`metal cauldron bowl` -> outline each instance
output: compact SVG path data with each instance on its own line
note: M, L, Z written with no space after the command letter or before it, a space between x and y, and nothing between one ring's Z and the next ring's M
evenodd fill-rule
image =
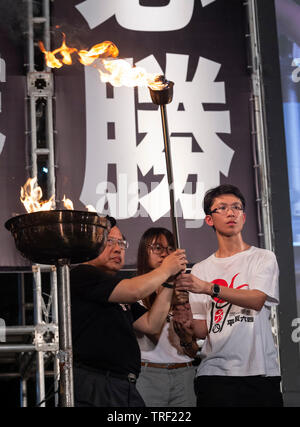
M51 210L47 211L41 211L17 216L10 219L5 223L5 227L11 232L14 238L16 247L24 257L35 263L52 265L57 264L59 260L67 260L69 264L74 264L83 262L97 257L102 251L106 244L107 235L110 230L110 221L105 217L101 217L97 213L72 210Z

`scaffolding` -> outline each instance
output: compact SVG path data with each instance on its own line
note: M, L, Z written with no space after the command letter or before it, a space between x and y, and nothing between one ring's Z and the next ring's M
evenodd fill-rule
M19 353L20 373L2 373L0 377L20 377L20 407L28 407L27 388L27 381L34 373L36 382L36 405L43 407L49 398L45 391L45 378L50 375L53 379L53 384L51 388L55 406L59 406L58 390L60 377L59 364L61 356L59 350L58 303L57 268L54 266L32 265L33 287L33 305L28 305L25 300L25 287L24 273L19 273L19 325L5 328L7 343L0 348L1 355L15 353ZM42 184L44 196L48 198L55 193L54 133L53 124L53 76L50 70L44 64L43 56L38 46L38 41L42 41L46 49L50 51L50 0L26 0L27 26L25 34L27 48L26 57L27 85L26 110L27 116L26 125L27 151L26 168L30 177L38 177L38 182ZM45 294L42 289L43 285L42 278L44 273L50 276L50 291L45 302ZM27 325L27 309L34 310L34 325ZM48 366L52 367L50 371L45 371Z
M255 182L258 224L259 229L258 234L261 246L274 252L275 248L274 243L273 222L271 204L271 195L269 165L268 160L269 156L267 142L268 137L267 132L264 104L264 84L262 75L261 58L259 38L259 29L256 4L257 0L248 0L245 4L247 15L248 30L246 34L249 45L249 70L251 75L252 87L252 94L250 99L251 123L252 127L251 131L255 176ZM271 322L273 335L277 350L278 359L280 362L279 347L279 327L278 312L276 306L271 306Z

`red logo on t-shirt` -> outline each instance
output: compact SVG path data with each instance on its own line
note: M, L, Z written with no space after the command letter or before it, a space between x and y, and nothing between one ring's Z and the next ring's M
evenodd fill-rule
M236 278L240 273L236 273L238 274L234 275L231 281L230 285L228 285L227 281L223 279L216 279L211 282L220 285L218 286L223 286L229 288L234 288L234 286L234 282ZM221 299L222 298L215 297L214 300L217 303L223 303L226 301ZM240 288L248 287L248 284L244 284L235 288L236 289L242 289Z
M222 309L218 309L215 314L214 319L215 323L219 323L222 320L223 316L224 313Z

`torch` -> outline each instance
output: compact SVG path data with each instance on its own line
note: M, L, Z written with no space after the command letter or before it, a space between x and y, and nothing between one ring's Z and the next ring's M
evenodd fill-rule
M168 184L169 188L170 208L170 215L172 224L172 228L175 244L176 249L180 247L176 209L173 174L172 160L167 117L166 105L172 102L173 96L173 90L174 82L165 80L163 76L158 76L154 83L157 84L158 89L154 89L153 86L149 86L150 93L151 97L153 103L160 106L162 125L164 143L167 174ZM158 87L162 86L162 90Z
M165 153L166 166L169 191L170 207L170 214L175 245L176 249L180 248L178 225L176 211L176 206L174 189L173 168L172 163L171 148L169 135L166 105L172 102L173 96L173 90L174 82L168 81L162 76L158 76L154 81L154 85L148 86L153 104L160 105L160 107ZM189 302L188 293L187 291L175 291L175 300L174 305L179 304L184 304Z

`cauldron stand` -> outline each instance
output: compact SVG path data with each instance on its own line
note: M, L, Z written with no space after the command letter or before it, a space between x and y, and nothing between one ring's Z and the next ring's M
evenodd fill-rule
M65 407L74 407L74 395L73 372L73 361L72 338L71 315L71 303L70 280L69 268L70 262L68 259L59 259L57 262L58 294L58 307L59 329L59 350L58 355L60 370L60 406Z

